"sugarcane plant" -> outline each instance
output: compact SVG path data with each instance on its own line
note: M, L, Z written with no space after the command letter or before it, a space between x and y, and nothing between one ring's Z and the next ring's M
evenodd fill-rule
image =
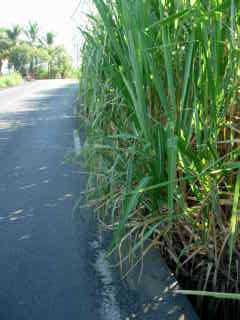
M240 282L239 192L240 184L240 59L240 9L238 0L180 0L93 0L97 11L89 17L89 24L82 32L85 38L83 49L80 86L82 101L81 115L85 120L87 134L84 153L89 171L88 190L88 199L96 208L100 220L113 230L114 238L112 247L120 251L124 242L130 243L129 256L120 258L122 262L144 247L143 254L154 245L158 246L170 265L183 277L191 280L194 289L238 293Z

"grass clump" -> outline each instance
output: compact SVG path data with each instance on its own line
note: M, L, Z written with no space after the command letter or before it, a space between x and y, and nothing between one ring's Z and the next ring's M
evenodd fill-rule
M239 1L203 0L148 0L94 0L97 13L89 18L92 24L83 32L85 36L81 74L81 91L83 99L82 115L85 119L87 130L85 154L90 173L88 186L89 195L100 214L102 220L107 217L107 222L114 231L114 247L119 248L125 240L131 239L131 255L147 240L160 246L161 250L180 278L191 279L190 289L239 293L240 277L239 197L240 177L240 128L239 90L240 26Z
M17 85L22 83L23 79L21 75L17 72L13 72L12 74L0 76L0 88L4 88Z

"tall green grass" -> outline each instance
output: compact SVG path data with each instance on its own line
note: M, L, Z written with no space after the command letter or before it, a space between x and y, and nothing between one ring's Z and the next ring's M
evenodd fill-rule
M180 0L94 0L97 11L96 15L88 17L92 25L83 31L85 38L83 52L81 76L81 92L83 99L82 113L87 127L87 137L85 145L85 154L90 173L88 187L89 197L98 210L100 219L109 225L114 231L113 247L121 249L122 242L130 240L132 256L148 239L159 246L171 265L185 278L191 279L194 289L214 291L239 292L240 239L239 234L240 142L240 111L239 107L240 91L240 35L240 19L239 2L235 0L224 1L218 0Z

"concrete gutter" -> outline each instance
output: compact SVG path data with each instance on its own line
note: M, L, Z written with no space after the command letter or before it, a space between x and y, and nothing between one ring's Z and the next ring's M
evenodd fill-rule
M138 263L133 269L132 266L128 260L122 264L119 270L123 276L126 275L123 280L132 291L136 292L139 300L138 302L142 307L141 316L134 315L125 320L136 319L181 320L200 320L187 297L183 295L179 295L174 292L181 288L173 274L169 269L164 260L160 255L160 251L154 247L144 257L143 263ZM81 143L79 130L75 129L73 134L76 156L79 156L81 151ZM119 257L117 254L113 254L108 260L108 266L119 265ZM75 103L74 110L74 114L75 128L77 128L78 108L77 103ZM107 247L109 232L106 232L106 238L103 231L104 236L99 238L103 239L103 246ZM129 253L129 247L126 246L122 248L122 257ZM140 252L134 253L136 261L136 256L140 256ZM111 267L112 271L116 270L116 267ZM144 251L144 247L140 249ZM131 268L132 270L128 272Z
M132 266L132 264L127 261L121 266L121 271L123 275L126 274L125 280L130 288L138 293L139 301L143 308L143 313L154 313L154 319L173 320L199 320L199 319L190 302L186 296L177 294L174 292L180 288L179 284L173 274L169 269L164 260L160 255L160 250L153 248L145 255L143 260L139 263L128 273ZM129 249L123 247L122 252L122 256L129 253ZM136 261L138 256L140 257L140 252L138 253L134 253L134 261ZM119 257L115 256L114 258L115 262L119 261Z

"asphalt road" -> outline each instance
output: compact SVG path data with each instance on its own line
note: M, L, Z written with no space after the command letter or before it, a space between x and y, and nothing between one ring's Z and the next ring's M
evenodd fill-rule
M100 319L99 313L101 301L101 285L92 263L92 252L89 244L94 232L90 224L83 220L78 223L74 222L72 216L72 209L78 197L84 186L84 179L78 172L74 166L65 161L66 156L73 151L73 129L72 106L77 94L78 84L70 81L56 80L58 81L41 81L5 90L0 91L0 320L91 320Z

